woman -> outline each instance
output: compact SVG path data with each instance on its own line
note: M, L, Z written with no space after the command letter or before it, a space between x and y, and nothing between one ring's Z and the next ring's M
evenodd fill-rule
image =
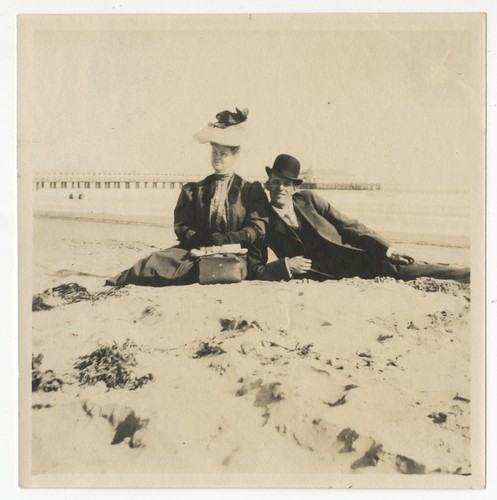
M183 186L174 213L174 228L180 244L166 250L156 252L108 281L107 284L120 286L128 284L151 286L182 285L198 282L198 272L197 259L190 255L190 250L199 247L237 243L244 247L264 239L268 215L267 199L260 183L250 183L244 180L234 172L234 166L240 154L240 147L244 134L244 123L247 119L248 109L241 111L237 108L235 113L224 111L216 115L217 123L211 123L193 137L202 144L211 143L211 162L214 173L197 183L188 183Z

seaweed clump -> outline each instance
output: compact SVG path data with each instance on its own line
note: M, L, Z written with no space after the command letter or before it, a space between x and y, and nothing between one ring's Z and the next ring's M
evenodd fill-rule
M81 385L94 385L98 382L103 382L108 389L122 389L135 390L141 387L153 379L153 375L150 373L137 378L132 368L137 365L136 359L134 355L130 350L138 347L130 342L126 342L121 346L115 343L110 346L101 346L90 354L78 357L74 367L78 372L76 376Z
M48 370L42 371L41 366L44 354L40 353L36 356L32 355L32 393L40 390L44 392L49 392L58 391L64 384L62 380L56 377L53 370Z
M95 293L91 293L84 287L76 283L69 283L57 286L50 289L46 289L43 293L34 295L32 301L32 311L50 310L56 307L72 304L83 301L87 301L94 302L101 299L105 299L109 297L122 295L129 292L119 287L113 287L106 290Z
M193 357L194 358L196 359L207 356L215 356L220 355L226 352L221 347L214 345L209 344L209 342L202 342L199 349L198 349Z
M417 290L428 292L439 292L454 295L458 295L461 291L469 293L470 289L470 283L462 283L450 280L441 280L427 277L423 277L411 281L407 281L406 284Z

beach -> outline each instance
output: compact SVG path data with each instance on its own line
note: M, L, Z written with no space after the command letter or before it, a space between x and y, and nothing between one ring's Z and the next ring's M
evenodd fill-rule
M146 473L149 485L174 486L344 486L350 483L371 485L373 475L402 478L423 477L423 484L449 476L459 486L470 485L472 470L471 429L471 298L469 285L426 279L408 283L389 279L363 280L355 278L321 283L304 280L158 288L131 286L120 288L104 287L105 280L151 252L175 244L170 217L159 211L107 210L95 203L93 211L83 203L95 194L85 191L78 209L36 200L33 227L32 327L33 385L29 403L31 414L31 468L25 479L31 485L49 484L62 474L74 486L90 476L93 484L128 485ZM458 202L451 213L436 213L424 202L421 213L402 229L395 220L379 229L394 237L395 246L421 260L469 266L470 253L461 224L446 224L455 231L432 230L426 218L465 218ZM368 206L343 202L343 211L364 221ZM375 194L373 218L379 218L390 203ZM163 204L173 204L175 192Z

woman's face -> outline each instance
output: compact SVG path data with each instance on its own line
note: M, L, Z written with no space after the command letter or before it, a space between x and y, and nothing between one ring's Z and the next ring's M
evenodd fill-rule
M216 173L220 174L224 174L229 173L233 171L235 161L238 156L239 152L233 153L231 147L212 143L211 162L213 168Z

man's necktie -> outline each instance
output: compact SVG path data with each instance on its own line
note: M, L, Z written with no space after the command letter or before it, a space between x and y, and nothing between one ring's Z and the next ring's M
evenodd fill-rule
M283 216L284 221L290 226L296 228L298 227L298 221L296 220L296 216L294 219L291 215L290 212L286 212Z

